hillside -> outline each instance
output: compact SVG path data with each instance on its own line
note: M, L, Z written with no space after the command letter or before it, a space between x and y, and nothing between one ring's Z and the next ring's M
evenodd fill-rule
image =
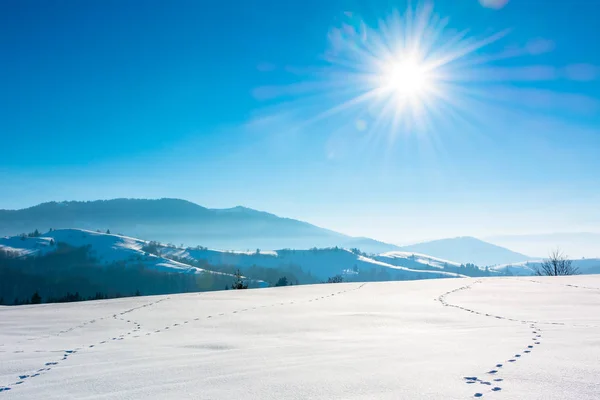
M443 259L451 260L463 264L472 263L481 267L501 264L516 263L531 260L533 258L490 243L471 237L459 237L425 242L401 247L400 251L425 254Z
M279 269L297 267L314 277L319 281L323 281L330 277L337 275L344 275L346 280L372 281L383 280L407 280L437 278L454 278L463 276L455 270L433 269L426 263L414 263L409 267L398 263L394 264L388 263L340 248L333 248L306 250L281 250L265 252L238 252L203 249L194 249L162 248L161 253L168 257L175 257L179 259L201 261L209 265L231 265L244 271L253 265Z
M316 247L358 247L367 252L378 252L396 250L397 246L365 238L354 238L304 222L242 207L237 207L226 209L209 209L184 200L173 199L148 200L144 199L116 199L87 202L51 202L20 210L0 210L0 236L12 236L35 230L46 231L50 229L78 228L94 231L98 229L148 240L156 240L166 243L188 246L200 245L213 248L245 250L290 248L305 249Z
M186 273L195 273L206 272L202 269L145 252L143 248L148 242L138 239L124 236L101 233L78 229L63 229L50 231L39 237L10 237L0 238L0 249L6 251L17 254L22 257L29 256L39 256L58 251L58 244L62 243L74 247L90 246L90 254L100 266L117 262L121 262L128 265L141 263L146 268L167 272Z
M153 253L148 242L130 237L73 229L51 231L39 237L16 237L0 238L0 304L18 304L29 301L34 292L38 292L44 302L66 301L113 297L221 290L233 283L237 278L232 274L236 271L220 271L188 264ZM243 277L250 287L264 287L268 284L260 279Z
M490 270L496 273L504 275L526 276L533 275L535 270L540 264L541 260L532 261L499 265L490 268ZM600 258L591 258L587 259L571 259L572 266L578 270L578 274L584 274L588 275L595 274L600 274Z
M78 292L87 298L100 292L114 296L139 292L146 295L223 289L232 284L235 274L239 269L251 287L273 286L284 276L290 284L307 284L323 282L338 275L345 281L380 281L483 276L490 274L473 266L466 268L455 263L421 255L416 257L396 252L370 257L363 253L340 248L302 250L252 251L248 252L213 250L201 247L183 248L125 236L77 229L64 229L51 231L36 237L0 237L0 297L7 304L19 304L14 299L25 300L38 290L44 299L54 298L68 292Z
M447 279L410 282L355 283L143 297L77 303L11 307L0 307L0 397L8 399L156 399L337 399L447 399L597 400L600 371L600 313L600 276L579 276L552 278L511 278Z

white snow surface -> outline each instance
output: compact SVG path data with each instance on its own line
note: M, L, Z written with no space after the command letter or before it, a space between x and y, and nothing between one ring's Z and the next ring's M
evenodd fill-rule
M599 399L600 387L600 276L581 276L570 277L526 278L441 279L404 282L333 284L118 299L77 303L0 307L0 399L364 399L468 399L472 398L561 400L566 399Z

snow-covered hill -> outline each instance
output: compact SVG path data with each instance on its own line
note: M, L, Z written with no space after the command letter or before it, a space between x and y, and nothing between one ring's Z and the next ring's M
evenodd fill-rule
M454 269L445 271L442 264L435 268L430 265L441 261L431 257L421 256L417 261L405 259L405 263L390 258L393 262L385 262L389 257L385 256L375 259L344 249L336 248L305 250L289 250L250 252L213 250L202 248L193 249L157 244L156 255L144 250L150 242L125 236L76 229L53 230L38 237L18 237L0 238L0 249L13 252L24 257L47 254L57 250L57 243L65 243L73 247L90 246L91 253L98 261L102 265L118 262L142 264L147 268L171 272L196 273L205 271L212 272L211 268L205 269L190 265L192 261L201 261L210 266L230 266L243 269L253 266L269 268L298 267L321 281L335 275L346 275L350 278L362 272L384 271L393 279L423 279L430 278L463 277ZM457 263L447 262L449 266Z
M48 254L57 250L59 243L64 243L74 247L90 246L90 254L98 260L99 265L104 265L116 262L121 262L133 264L141 264L148 268L160 271L170 272L187 273L213 272L145 252L141 249L148 243L142 240L129 237L77 229L62 229L48 232L39 237L19 237L19 236L0 238L0 249L17 254L23 257Z
M304 286L241 291L226 291L33 306L0 307L0 399L103 399L107 400L166 399L302 399L331 400L461 399L598 400L600 368L600 275L550 278L441 279L409 282L359 283Z
M456 262L435 257L423 254L399 251L393 251L380 254L374 258L378 260L386 262L393 265L416 265L423 269L429 267L432 269L442 270L447 269L454 269L461 266L461 264Z
M243 269L254 265L271 268L277 268L289 266L296 266L321 280L325 280L333 275L344 274L351 278L353 274L365 273L383 270L395 279L417 279L459 277L465 276L452 271L445 271L441 268L431 268L429 259L413 263L409 266L399 262L390 263L358 254L346 249L336 248L305 250L283 250L263 252L239 252L204 249L192 249L162 248L161 253L168 257L176 257L184 259L202 260L211 265L232 265Z

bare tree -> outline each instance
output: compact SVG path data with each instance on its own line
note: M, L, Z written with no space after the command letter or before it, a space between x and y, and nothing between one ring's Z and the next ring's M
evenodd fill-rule
M569 260L567 256L563 254L561 250L557 248L557 249L551 252L548 259L544 260L541 264L534 267L534 274L540 276L557 276L574 275L579 273L578 268L573 266L571 260Z

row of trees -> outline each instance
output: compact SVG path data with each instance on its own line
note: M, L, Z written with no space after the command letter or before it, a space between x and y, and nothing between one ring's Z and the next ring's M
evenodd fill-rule
M72 293L68 292L63 296L42 298L37 289L31 297L21 299L17 297L10 303L6 301L3 297L0 297L0 305L32 305L46 303L60 303L75 302L97 300L104 300L106 299L139 296L143 295L137 289L136 292L129 295L123 295L117 292L113 296L106 293L98 292L94 295L87 296L83 296L78 292Z

